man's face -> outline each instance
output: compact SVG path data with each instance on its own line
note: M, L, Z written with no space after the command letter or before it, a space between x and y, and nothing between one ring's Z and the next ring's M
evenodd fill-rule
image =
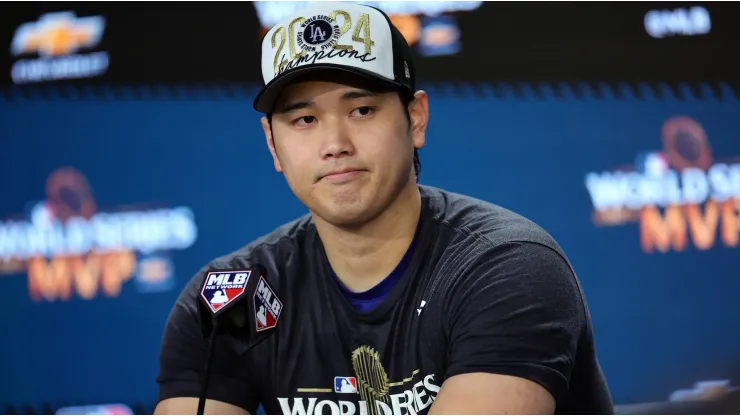
M285 87L272 115L272 130L264 117L262 123L277 171L282 172L295 195L315 214L327 222L341 226L356 226L366 222L378 215L392 203L404 187L415 185L413 166L414 147L423 147L427 115L426 94L420 93L412 106L410 124L397 92L377 93L359 87L320 81L308 81Z

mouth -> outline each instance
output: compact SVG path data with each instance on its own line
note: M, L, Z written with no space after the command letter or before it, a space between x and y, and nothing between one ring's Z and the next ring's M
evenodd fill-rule
M319 180L327 181L335 183L339 183L348 181L354 178L360 174L365 171L359 169L343 169L339 170L333 171L322 176Z

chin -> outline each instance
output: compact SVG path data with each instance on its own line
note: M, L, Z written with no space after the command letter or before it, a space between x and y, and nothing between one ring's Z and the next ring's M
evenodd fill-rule
M343 191L315 199L310 208L313 214L324 221L337 227L346 228L353 228L361 226L371 221L379 215L383 210L383 205L377 195L373 197L367 196L355 191Z
M325 206L313 211L315 215L319 216L323 220L335 226L345 228L353 228L361 226L370 221L378 215L377 209L373 209L368 204L356 203L354 204L333 204L330 206Z

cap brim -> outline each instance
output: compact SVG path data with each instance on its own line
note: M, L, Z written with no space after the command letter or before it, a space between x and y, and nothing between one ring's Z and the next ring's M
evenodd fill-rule
M254 104L254 109L263 113L271 113L280 93L285 86L297 82L299 79L308 75L322 72L327 73L338 73L344 75L350 75L359 79L369 81L382 86L386 86L392 88L404 88L403 84L380 76L373 72L364 69L334 64L312 64L314 65L305 66L292 69L280 75L264 86L255 99Z

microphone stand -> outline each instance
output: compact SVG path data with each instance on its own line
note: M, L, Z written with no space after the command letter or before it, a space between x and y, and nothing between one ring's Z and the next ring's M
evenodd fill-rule
M213 328L209 338L204 375L204 378L202 383L200 396L198 402L197 415L204 415L205 401L206 403L208 385L210 376L210 369L214 348L216 335L218 327L218 320L214 318L213 321Z

